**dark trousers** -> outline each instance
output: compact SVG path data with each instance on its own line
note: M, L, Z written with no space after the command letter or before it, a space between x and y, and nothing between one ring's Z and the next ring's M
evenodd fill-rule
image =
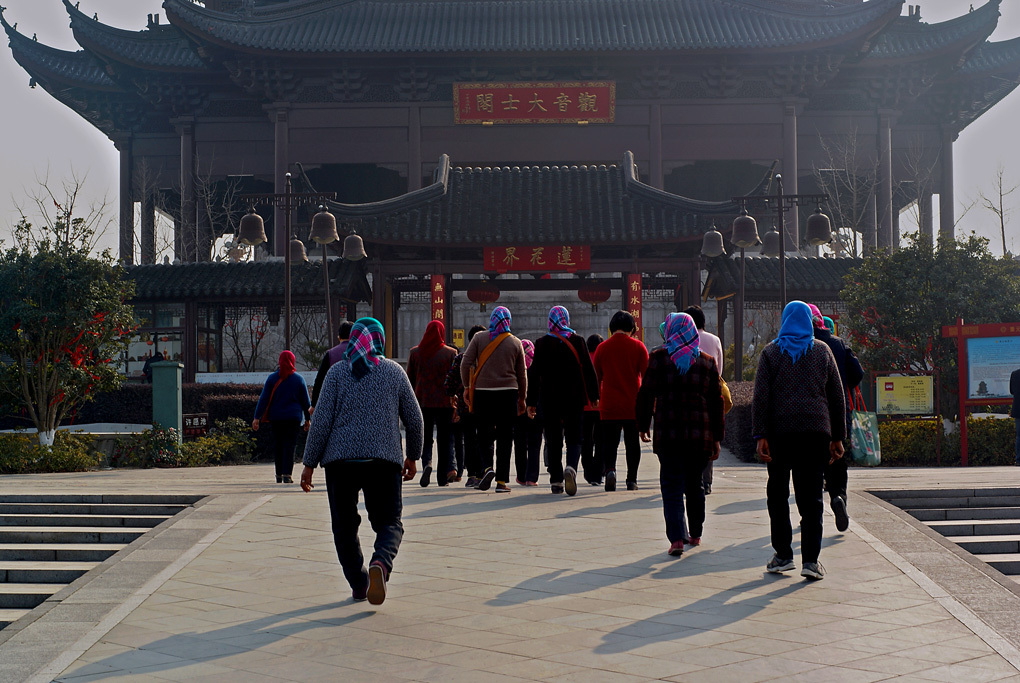
M333 537L338 559L346 579L353 590L358 591L367 588L368 578L358 534L361 518L358 511L359 491L364 493L364 501L369 520L376 537L371 562L381 562L389 575L392 571L393 563L403 536L403 529L401 521L402 505L401 489L402 483L401 466L395 463L379 459L357 462L336 462L325 465L325 477L331 516Z
M452 429L458 476L461 476L466 469L469 476L481 477L481 472L479 465L477 447L477 438L474 419L472 414L466 413L461 415L458 421L453 423Z
M508 390L474 391L474 416L476 424L481 471L492 468L494 451L496 456L495 479L500 482L509 481L511 453L513 448L514 426L517 415L518 389L506 389Z
M567 466L577 469L580 459L583 440L583 410L579 408L569 412L560 412L552 410L550 406L543 406L543 426L550 477L551 483L562 483L564 479L563 446L566 440L566 454Z
M583 428L581 462L584 479L589 482L600 482L603 476L601 441L602 441L600 413L596 410L585 410L583 414Z
M830 464L826 461L824 472L825 491L829 493L830 499L840 496L845 498L847 494L848 474L848 460L851 456L847 448L843 457L836 460Z
M626 452L627 471L626 482L636 482L640 460L641 448L636 420L602 420L602 433L601 437L602 453L602 461L605 473L616 469L619 444L622 431Z
M817 562L822 541L823 485L823 473L828 460L830 439L828 435L813 433L799 433L776 436L768 439L772 461L768 463L767 503L771 525L772 544L776 554L785 560L793 557L789 499L789 486L792 473L795 499L801 518L801 553L803 562Z
M427 467L432 465L433 430L435 430L437 450L436 466L438 483L445 484L447 473L456 470L452 429L453 408L429 408L423 407L421 411L424 419L424 437L422 459L422 464Z
M286 420L271 420L272 431L273 429L275 466L276 476L291 476L293 471L295 448L301 423L299 419L288 419Z
M525 412L517 417L514 426L514 454L517 479L523 482L537 482L539 474L542 438L542 426L539 418L529 418Z
M667 539L672 543L702 536L705 519L705 493L701 476L710 454L695 448L682 448L665 456L659 453L660 471L660 489L662 497Z
M1020 418L1015 418L1016 435L1015 450L1015 461L1016 465L1020 465Z
M702 480L704 485L708 487L712 486L714 478L714 460L709 460L706 466L703 471L702 476Z

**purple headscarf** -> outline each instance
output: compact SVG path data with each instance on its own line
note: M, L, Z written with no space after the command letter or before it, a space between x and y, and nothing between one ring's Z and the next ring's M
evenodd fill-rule
M521 341L524 350L526 367L530 367L534 359L535 350L534 343L526 338Z
M692 363L700 356L700 337L692 317L685 313L672 313L667 316L665 335L665 348L681 375L686 374Z
M511 313L505 306L500 306L494 309L490 317L489 326L489 336L490 340L494 339L501 334L511 332Z
M574 334L574 330L569 327L569 312L562 306L554 306L549 313L548 324L549 334L561 338L565 338L570 335Z

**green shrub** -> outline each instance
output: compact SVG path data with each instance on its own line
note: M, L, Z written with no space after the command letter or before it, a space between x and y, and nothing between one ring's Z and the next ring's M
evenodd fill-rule
M1015 464L1015 425L1013 420L997 418L980 418L968 420L968 458L970 466L982 466L993 465L1006 466ZM953 435L955 443L956 453L959 454L959 433Z
M110 464L115 467L195 467L211 465L248 464L255 461L255 445L250 426L242 418L228 418L216 421L206 436L184 441L177 450L174 430L167 430L156 427L141 434L120 438L116 442Z
M884 421L879 423L881 454L881 464L889 466L930 466L959 464L959 445L957 440L955 449L951 450L951 445L945 435L940 433L942 429L941 421L927 420L925 421ZM937 454L937 441L941 435L941 455Z
M92 440L88 436L61 431L56 434L55 442L52 447L40 446L35 438L24 434L0 434L0 474L40 473L59 472L79 472L94 469L100 464L101 455L92 448Z

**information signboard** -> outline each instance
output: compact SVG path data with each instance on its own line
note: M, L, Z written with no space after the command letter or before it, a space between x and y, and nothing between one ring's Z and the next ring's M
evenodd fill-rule
M876 413L886 415L934 415L934 385L932 376L876 376L877 408Z
M1010 336L1007 337L970 338L966 339L968 359L968 398L973 400L1010 398L1009 387L1010 374L1020 367L1020 337Z

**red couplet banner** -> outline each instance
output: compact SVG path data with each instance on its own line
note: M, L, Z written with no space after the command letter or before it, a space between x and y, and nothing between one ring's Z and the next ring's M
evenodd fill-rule
M445 275L431 275L431 311L432 319L442 321L446 326L446 290Z
M484 267L486 271L502 273L511 272L573 272L590 270L591 264L590 246L552 245L531 246L516 245L512 246L483 247Z
M641 340L644 341L644 329L642 311L643 298L642 291L642 274L627 274L626 283L627 309L633 317L639 330Z
M509 123L612 123L615 118L615 82L596 81L592 82L489 83L454 83L455 124Z

